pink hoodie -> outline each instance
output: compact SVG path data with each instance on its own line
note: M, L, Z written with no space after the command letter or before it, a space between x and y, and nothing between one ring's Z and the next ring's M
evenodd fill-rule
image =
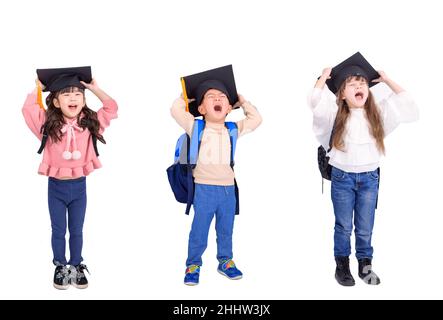
M49 136L43 154L43 159L38 170L39 174L60 179L73 179L89 175L92 171L101 167L101 164L95 153L92 142L91 135L88 129L83 129L79 128L75 120L69 122L64 127L61 141L54 143ZM37 103L37 94L29 94L25 102L22 110L26 123L33 133L41 140L42 138L41 128L45 121L46 117L45 111L41 109ZM104 129L109 126L111 120L117 118L117 112L118 106L114 100L103 101L103 107L98 110L97 114L100 125L100 133L103 133ZM66 156L66 150L72 153L72 157Z

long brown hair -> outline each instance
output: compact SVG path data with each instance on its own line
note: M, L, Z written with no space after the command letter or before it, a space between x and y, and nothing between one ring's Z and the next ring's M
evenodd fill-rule
M61 109L55 106L53 100L58 98L60 94L71 92L80 92L84 95L84 89L75 87L68 87L56 92L52 92L47 96L46 101L47 108L46 113L46 120L41 129L42 133L46 127L47 133L53 142L61 141L62 137L62 133L61 130L65 122ZM78 124L83 128L88 128L92 136L94 136L103 143L107 143L103 137L99 132L100 128L100 124L98 120L97 113L85 105L77 117Z
M334 136L332 146L339 150L344 151L344 140L343 138L347 121L350 115L350 111L349 107L344 99L342 99L346 84L350 81L354 79L358 81L366 80L364 77L358 76L356 77L348 77L341 85L337 93L337 100L338 110L336 118ZM369 91L367 99L364 106L366 117L369 123L371 135L375 138L377 147L380 152L384 154L385 152L384 137L385 136L382 119L371 91Z

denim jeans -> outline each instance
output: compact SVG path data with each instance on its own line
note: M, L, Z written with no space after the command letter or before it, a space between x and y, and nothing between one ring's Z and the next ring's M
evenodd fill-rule
M378 170L360 173L351 173L332 167L332 177L331 196L333 204L335 217L334 246L334 256L349 256L351 253L351 248L350 239L353 227L353 221L355 226L356 250L356 255L357 259L366 258L372 259L373 252L373 248L371 244L372 233L374 224L375 210L378 193Z
M61 180L50 177L48 181L48 202L52 231L52 236L51 241L53 253L53 263L56 265L66 265L68 264L78 266L83 259L81 254L83 243L83 233L82 233L85 216L87 200L86 191L86 177L70 180ZM66 241L65 237L67 225L69 229L69 239L70 259L69 263L66 259L65 254Z
M195 191L193 204L195 213L189 237L188 250L188 257L186 263L187 266L192 265L202 265L202 256L207 246L208 235L211 222L215 214L216 220L215 226L217 238L217 259L220 261L233 258L232 247L232 237L236 205L235 186L219 186L213 185L195 184Z

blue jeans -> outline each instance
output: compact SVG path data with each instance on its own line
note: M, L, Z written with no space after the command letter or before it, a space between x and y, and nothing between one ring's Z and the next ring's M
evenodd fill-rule
M216 222L215 226L217 238L217 259L220 261L227 259L232 259L233 255L232 250L232 237L236 205L235 186L219 186L213 185L195 184L195 191L193 203L195 213L189 237L188 250L188 257L186 261L186 265L202 265L202 256L207 246L208 235L211 222L214 216L216 217Z
M52 231L52 236L51 241L53 253L53 263L56 265L66 265L68 264L78 266L83 259L81 254L83 243L83 233L82 233L85 216L87 200L86 191L86 177L70 180L61 180L50 177L48 181L48 202ZM66 242L65 237L67 226L68 225L70 238L69 239L70 261L67 261L65 255Z
M334 256L349 256L351 253L351 248L350 239L353 227L353 221L355 226L356 250L356 255L357 259L366 258L372 259L373 252L373 248L371 244L372 233L374 224L375 210L378 193L378 180L379 178L377 170L369 172L357 173L348 173L332 166L332 177L331 196L333 204L335 217L334 248Z

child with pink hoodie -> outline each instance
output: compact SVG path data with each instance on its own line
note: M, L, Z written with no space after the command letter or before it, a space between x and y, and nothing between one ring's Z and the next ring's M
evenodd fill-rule
M117 118L117 103L99 87L96 81L92 79L90 67L74 68L44 69L37 70L38 75L37 88L28 95L22 110L27 125L42 143L39 153L43 151L43 159L38 169L38 173L49 177L48 186L48 201L52 232L51 240L53 253L53 262L56 267L54 275L54 287L58 289L67 289L71 283L75 287L83 289L89 285L84 272L88 268L82 263L83 227L86 209L86 176L96 169L101 167L96 144L97 140L105 143L103 136L104 129L109 126L111 120ZM86 105L85 96L85 88L95 94L103 102L103 107L96 112L92 110ZM65 237L67 226L70 234L69 238L70 260L66 260L65 253L66 244ZM44 109L39 97L42 89L50 92L46 99L47 110Z

